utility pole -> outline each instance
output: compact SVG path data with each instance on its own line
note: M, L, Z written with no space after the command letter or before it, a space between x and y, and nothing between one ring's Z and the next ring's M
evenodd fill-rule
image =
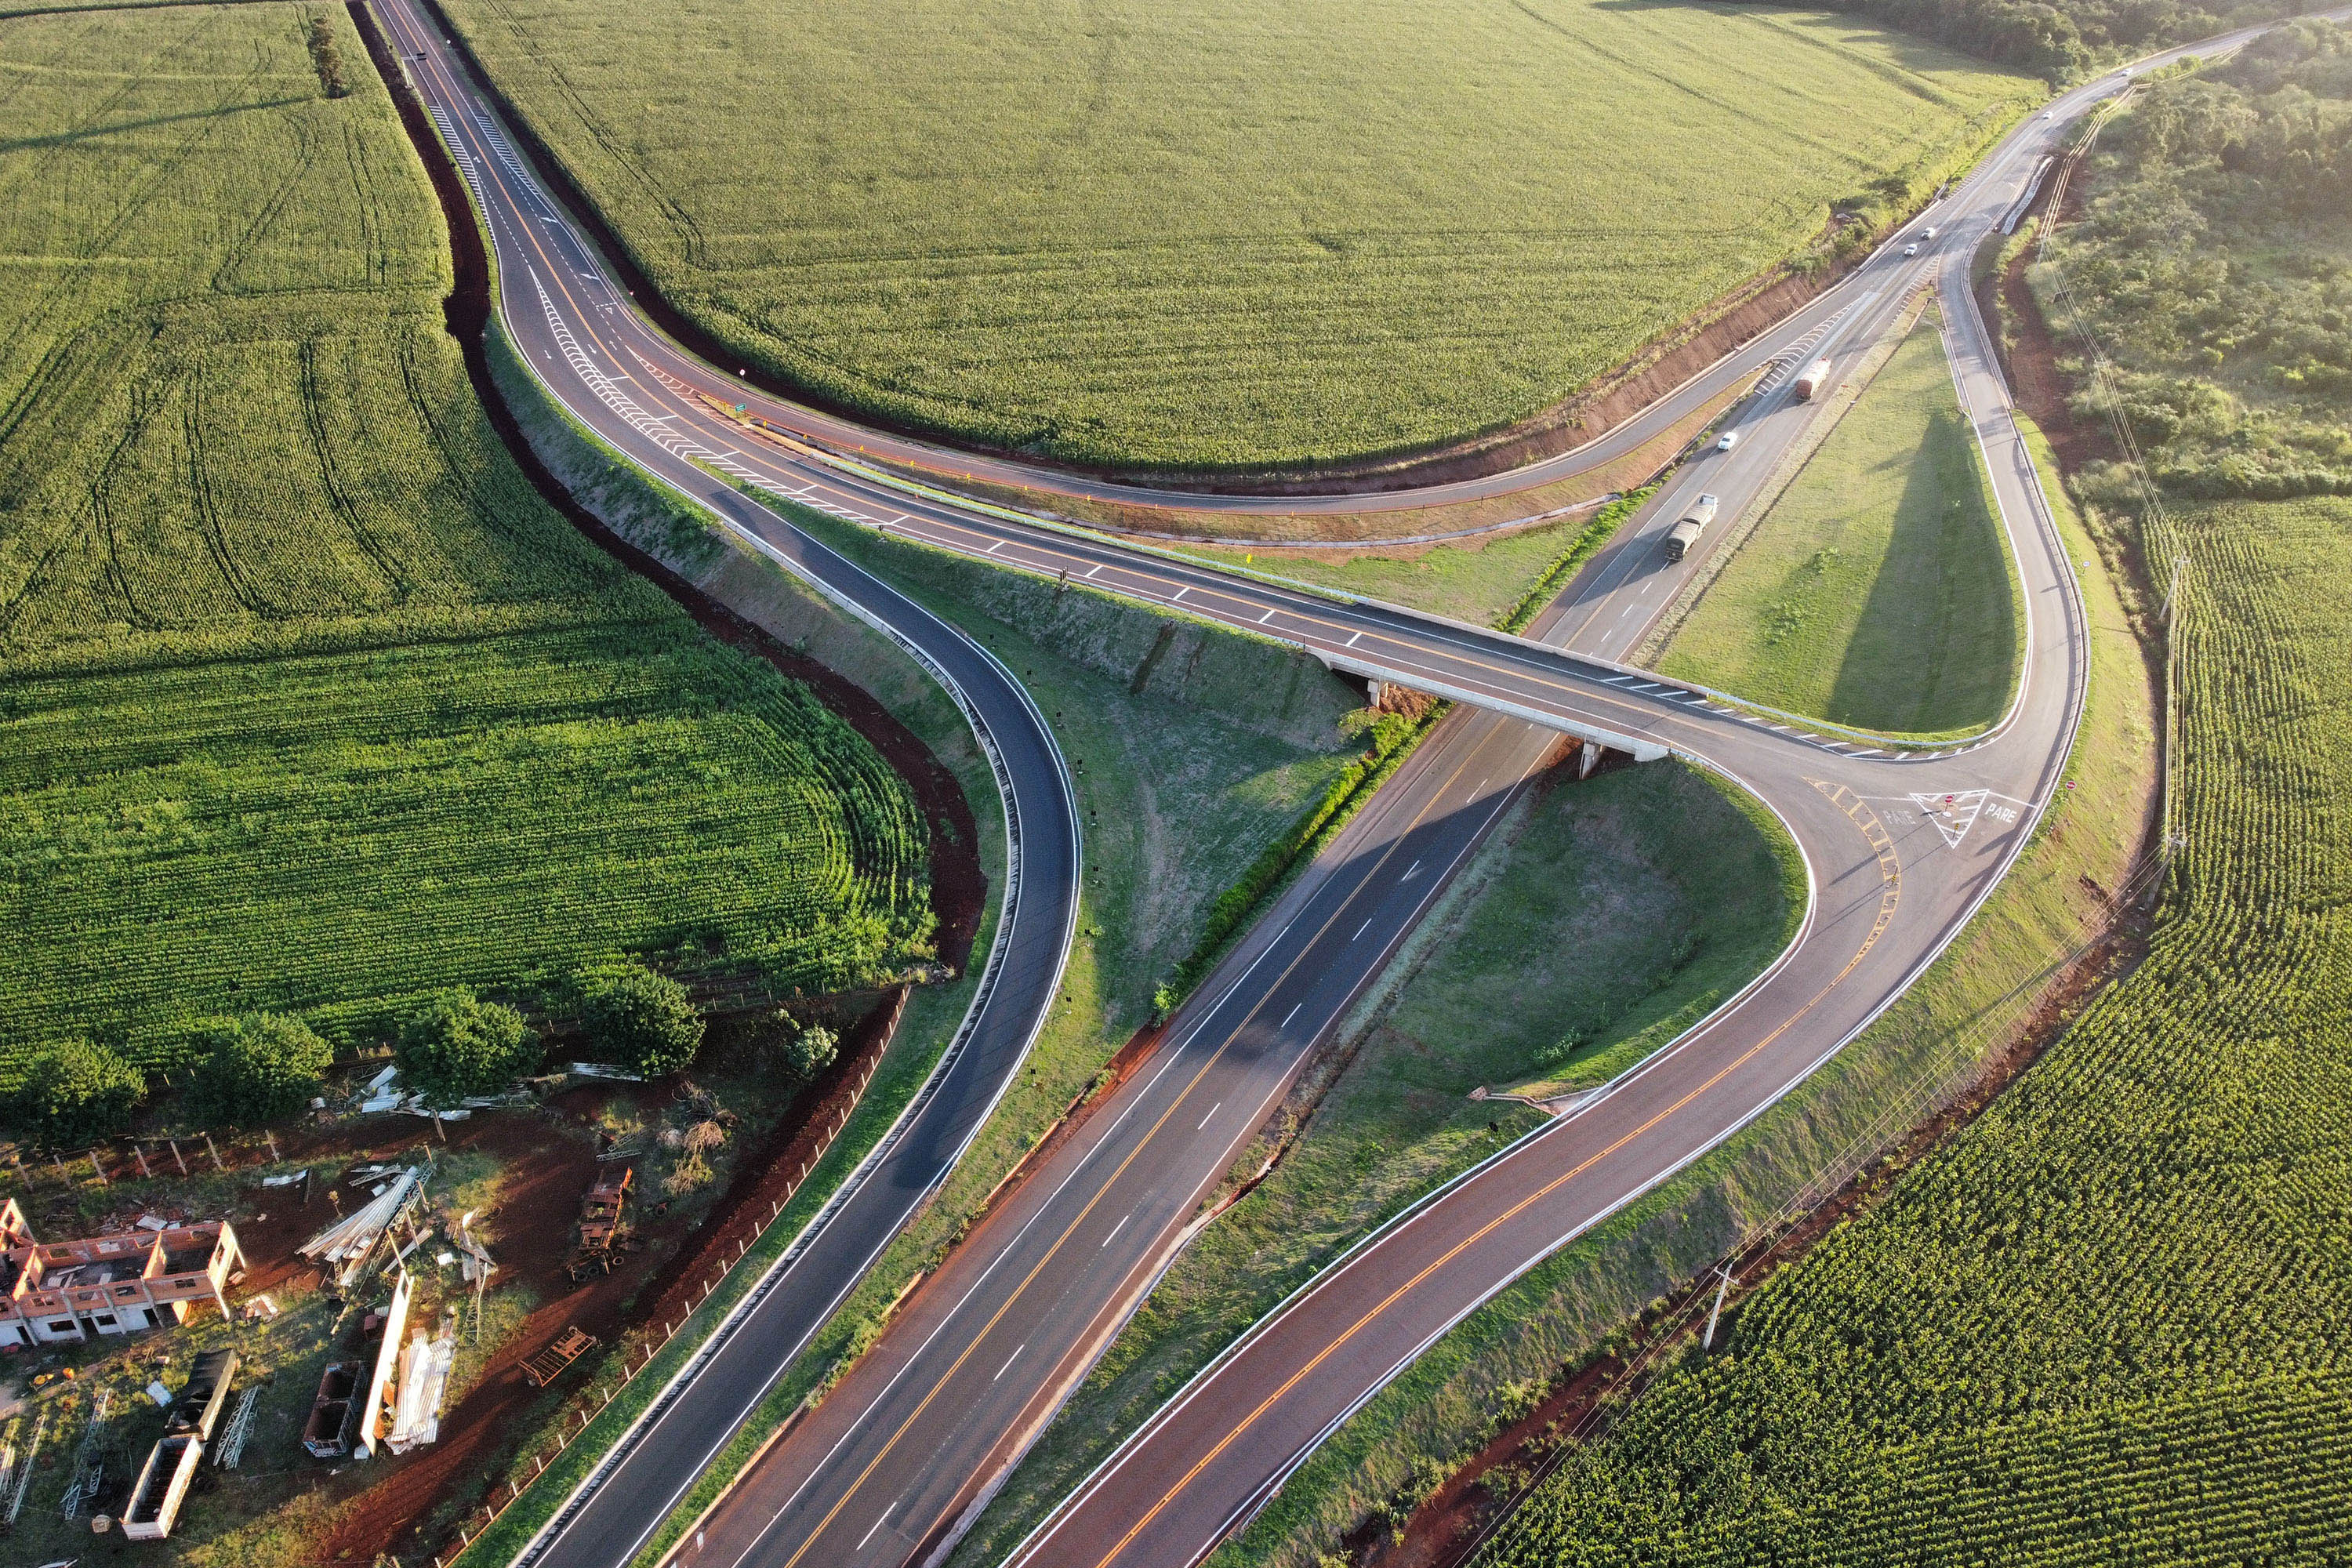
M2171 576L2159 612L2158 619L2168 625L2171 618L2171 612L2182 574L2188 562L2188 557L2184 554L2176 557Z
M1709 1317L1702 1345L1702 1352L1710 1350L1723 1305L1732 1276L1731 1266L1727 1262L1721 1270L1721 1279Z

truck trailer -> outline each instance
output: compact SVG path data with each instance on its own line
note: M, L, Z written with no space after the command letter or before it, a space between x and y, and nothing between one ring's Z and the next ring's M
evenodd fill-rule
M1824 356L1811 362L1797 378L1794 384L1795 397L1800 401L1811 401L1830 382L1830 360Z
M201 1460L205 1440L192 1431L166 1436L152 1450L139 1475L121 1521L123 1534L131 1540L154 1540L168 1537Z
M222 1349L202 1352L195 1358L190 1376L171 1406L167 1421L167 1434L193 1433L207 1441L213 1437L221 1412L227 1401L239 1358L236 1351Z
M1702 493L1669 531L1665 542L1666 558L1670 561L1679 561L1685 558L1690 547L1697 542L1717 514L1719 503L1717 495Z

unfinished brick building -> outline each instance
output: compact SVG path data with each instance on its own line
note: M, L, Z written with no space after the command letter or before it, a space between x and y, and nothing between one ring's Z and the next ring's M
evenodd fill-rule
M0 1200L0 1347L78 1342L97 1334L120 1334L184 1321L191 1303L210 1300L227 1317L226 1283L246 1266L232 1226L224 1220L47 1244L35 1243L14 1199Z

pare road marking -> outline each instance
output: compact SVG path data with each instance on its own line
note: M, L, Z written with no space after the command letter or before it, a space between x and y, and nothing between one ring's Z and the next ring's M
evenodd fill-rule
M1936 826L1948 847L1958 849L1979 820L1988 820L1997 829L2014 826L2030 806L2030 803L1981 788L1944 794L1913 793L1907 798L1919 813Z

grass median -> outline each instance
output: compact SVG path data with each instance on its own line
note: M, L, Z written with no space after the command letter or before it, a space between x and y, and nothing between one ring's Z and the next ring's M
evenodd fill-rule
M1668 643L1656 668L1773 707L1881 733L1934 736L1992 724L2006 709L2020 671L2024 628L2011 554L2000 525L1978 447L1958 405L1932 306L1717 575Z
M1357 747L1340 731L1354 695L1303 653L1109 597L1005 571L808 513L794 521L964 627L1004 661L1038 700L1071 764L1085 826L1087 861L1078 931L1061 994L1024 1071L939 1194L890 1247L639 1558L649 1563L723 1490L797 1406L825 1391L882 1331L910 1281L934 1266L1001 1181L1096 1080L1108 1057L1153 1016L1155 985L1202 937L1212 904L1352 764Z
M1468 1096L1538 1074L1564 1077L1671 1038L1674 1021L1713 1005L1766 964L1792 934L1803 907L1803 869L1779 826L1695 768L1670 762L1541 785L1518 802L1369 993L1235 1169L1252 1173L1281 1149L1276 1168L1185 1249L957 1551L958 1568L982 1568L1001 1559L1075 1483L1224 1345L1359 1237L1416 1198L1542 1121L1543 1112L1513 1101ZM1688 852L1696 841L1710 846L1704 862Z

